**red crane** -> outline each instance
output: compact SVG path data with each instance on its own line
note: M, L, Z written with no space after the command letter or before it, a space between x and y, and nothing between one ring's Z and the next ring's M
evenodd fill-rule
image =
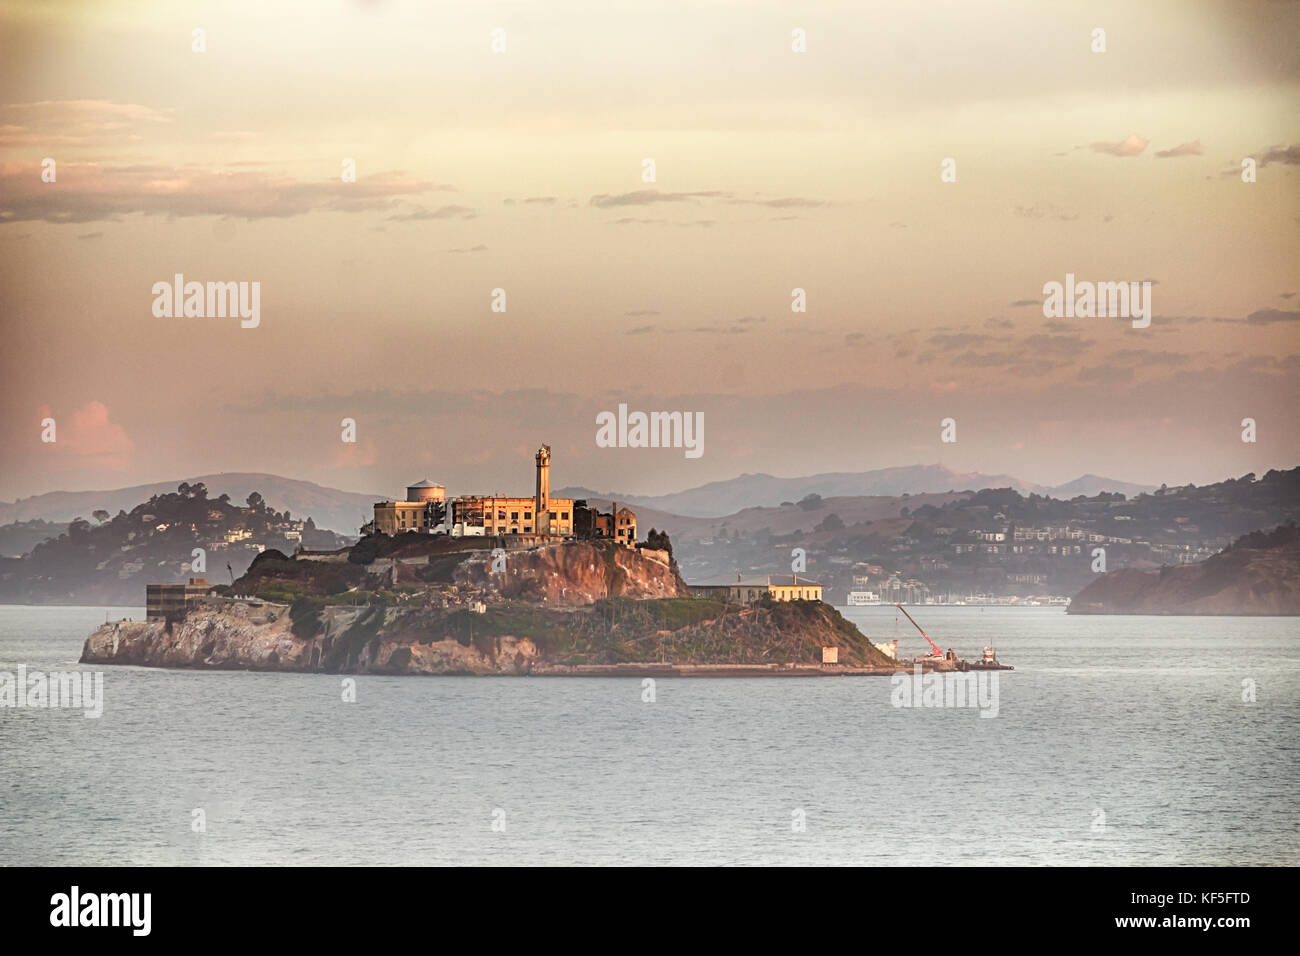
M944 655L938 646L930 639L926 633L920 626L900 604L895 607L902 612L917 629L927 641L932 649L931 653L927 656L931 658L942 658Z

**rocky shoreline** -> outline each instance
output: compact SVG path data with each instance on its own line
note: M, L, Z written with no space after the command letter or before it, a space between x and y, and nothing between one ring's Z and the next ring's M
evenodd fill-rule
M85 640L81 662L159 667L351 674L599 676L797 676L893 673L900 667L830 606L817 601L730 603L716 597L693 597L667 554L605 544L574 542L510 551L503 570L494 570L492 555L483 548L418 536L413 540L377 540L386 553L305 556L263 555L229 591L188 599L183 612L165 620L107 622Z
M289 605L228 599L189 613L181 623L125 621L102 624L85 640L81 663L195 669L357 674L678 677L886 675L906 666L888 659L831 607L806 601L803 607L742 608L667 630L652 620L615 624L607 650L590 650L548 634L498 633L515 616L533 631L553 623L559 635L567 635L579 621L591 627L604 608L543 612L536 608L499 606L475 617L484 631L472 636L465 632L465 611L430 617L425 610L339 606L324 609L318 634L296 636ZM821 647L836 646L842 663L822 664ZM641 659L606 659L639 655Z

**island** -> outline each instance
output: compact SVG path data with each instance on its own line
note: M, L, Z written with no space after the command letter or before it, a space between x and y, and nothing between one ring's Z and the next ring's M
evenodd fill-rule
M693 596L666 550L630 546L610 539L560 541L508 549L493 545L503 539L438 537L411 532L400 535L371 534L352 547L321 553L264 551L232 587L194 588L174 610L161 610L152 620L107 622L86 640L81 663L351 674L641 676L716 676L894 674L901 666L830 606L818 600L777 600L763 594L748 602Z

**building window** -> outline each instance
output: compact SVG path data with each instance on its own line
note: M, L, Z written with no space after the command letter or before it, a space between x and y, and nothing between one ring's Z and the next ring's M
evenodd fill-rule
M531 526L525 526L523 530L526 533L530 533L533 531L532 530Z
M516 523L519 519L519 512L511 512L511 521Z
M532 520L532 515L531 511L524 511L524 520Z
M565 512L561 512L561 520L565 521L569 521L569 515L567 511Z

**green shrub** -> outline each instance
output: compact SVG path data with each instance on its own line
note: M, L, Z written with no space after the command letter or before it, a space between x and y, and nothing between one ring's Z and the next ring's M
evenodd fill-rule
M317 635L321 629L320 613L327 603L322 598L311 596L302 596L292 602L289 613L291 623L291 632L300 639L308 639Z

